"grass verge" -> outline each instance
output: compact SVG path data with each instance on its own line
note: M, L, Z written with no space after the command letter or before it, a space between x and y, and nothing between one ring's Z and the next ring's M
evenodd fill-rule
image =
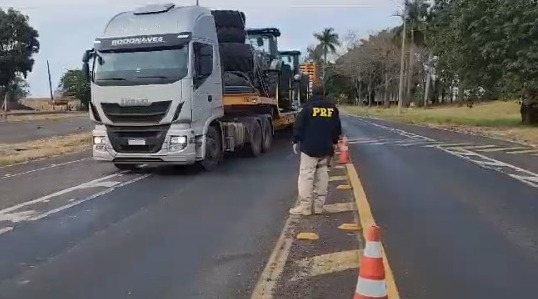
M426 125L432 127L450 129L467 133L471 133L494 137L498 137L528 144L538 145L538 128L534 127L529 127L521 125L521 117L519 111L519 105L513 101L495 101L495 102L475 104L473 108L463 107L452 105L424 108L404 108L399 116L397 113L397 107L387 108L389 109L374 107L343 106L340 108L351 114L369 117L373 116L378 118L415 124Z
M92 139L91 140L92 132L87 132L85 133L75 134L71 135L54 137L45 139L35 140L22 143L12 144L0 144L0 166L6 166L50 157L84 150L90 148Z

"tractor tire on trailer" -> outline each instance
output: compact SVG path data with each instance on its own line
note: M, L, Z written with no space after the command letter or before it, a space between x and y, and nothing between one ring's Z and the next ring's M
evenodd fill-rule
M224 71L235 71L248 73L253 71L254 67L253 54L252 48L250 45L242 43L221 43L219 46L221 61Z
M217 29L217 35L219 43L240 43L244 44L246 40L246 31L242 29L233 27L223 27Z
M279 79L279 74L276 72L266 72L264 75L264 82L262 86L268 90L262 90L262 94L267 94L268 97L276 97L277 90Z
M218 131L214 126L210 126L207 133L206 138L207 138L206 143L204 159L200 162L200 166L206 171L211 171L218 167L221 161L223 156L222 147L222 142Z
M215 24L217 28L227 27L231 27L243 29L245 28L246 19L244 13L239 11L229 10L214 10L211 12L215 20Z

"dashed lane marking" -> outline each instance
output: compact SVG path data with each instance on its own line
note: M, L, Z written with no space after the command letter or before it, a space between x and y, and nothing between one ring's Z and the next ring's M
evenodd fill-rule
M513 150L522 149L530 149L527 147L522 147L518 148L514 147L508 148L500 148L476 149L476 152L460 147L455 147L439 146L428 146L430 147L437 148L452 155L466 160L483 168L493 170L508 176L534 188L538 188L538 174L505 162L488 157L477 152L489 152ZM394 132L403 136L414 135L418 136L419 139L421 136L396 129L393 130L388 127L379 125L365 120L361 118L357 118L361 121L378 127L387 128L387 130ZM421 137L428 138L423 136Z
M279 278L282 274L292 246L294 236L294 227L299 220L299 216L294 215L290 215L286 222L274 249L262 273L259 278L251 297L251 299L269 299L273 298L273 293Z
M470 149L474 150L483 149L495 148L499 146L496 145L472 145L468 146L462 146L457 148L462 149Z
M356 170L353 164L350 163L346 165L349 178L353 188L353 192L358 210L359 217L363 230L364 238L366 239L367 228L376 224L367 198L363 187ZM382 248L383 261L385 270L385 279L386 281L388 298L393 299L400 299L399 293L397 287L384 247L381 244Z
M17 173L10 174L10 173L4 175L0 177L0 180L16 177L41 171L54 168L68 165L84 161L89 159L91 158L82 158L84 159L80 159L56 164L51 164L47 166L26 171Z
M538 153L538 149L529 149L525 150L511 151L507 151L506 154L523 154L534 153Z
M497 147L499 148L485 149L479 149L476 151L488 153L491 152L508 151L521 150L528 149L528 147Z
M295 262L295 265L299 268L298 273L291 278L291 281L295 281L307 278L339 272L358 268L360 263L360 258L362 250L351 250L347 251L336 252L302 259Z
M336 189L341 190L347 190L351 189L351 186L347 184L342 184L344 185L338 185L336 188Z

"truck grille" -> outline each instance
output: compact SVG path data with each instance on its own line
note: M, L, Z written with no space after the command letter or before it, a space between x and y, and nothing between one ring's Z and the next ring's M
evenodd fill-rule
M158 123L165 117L171 105L171 101L161 101L157 102L153 102L148 106L121 106L116 103L101 103L101 106L107 118L113 122L122 123Z
M112 146L117 153L156 153L160 151L165 140L167 132L168 132L170 125L161 125L163 126L140 127L127 127L107 126L107 133ZM132 139L141 140L145 141L145 145L130 145L128 141Z

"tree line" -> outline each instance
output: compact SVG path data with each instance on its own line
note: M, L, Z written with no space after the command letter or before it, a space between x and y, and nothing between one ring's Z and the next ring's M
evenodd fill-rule
M3 108L9 108L5 104L11 102L15 102L29 95L29 85L26 80L29 73L32 72L35 62L34 55L39 53L40 47L38 31L30 25L29 17L23 14L18 10L11 8L4 10L0 8L0 102ZM89 100L89 88L85 82L83 74L81 70L74 69L66 71L62 76L57 89L62 95L73 97L81 101L83 108L87 108Z
M327 39L315 35L319 43L308 50L307 60L320 62L331 76L325 78L328 91L344 95L356 103L373 104L389 106L399 98L400 80L402 76L403 106L419 106L451 102L466 103L504 99L531 98L531 103L538 103L538 0L434 0L405 0L403 12L399 14L406 26L387 28L362 39L351 39L344 53L331 62L319 55L326 48ZM339 46L342 42L334 32L331 45Z

